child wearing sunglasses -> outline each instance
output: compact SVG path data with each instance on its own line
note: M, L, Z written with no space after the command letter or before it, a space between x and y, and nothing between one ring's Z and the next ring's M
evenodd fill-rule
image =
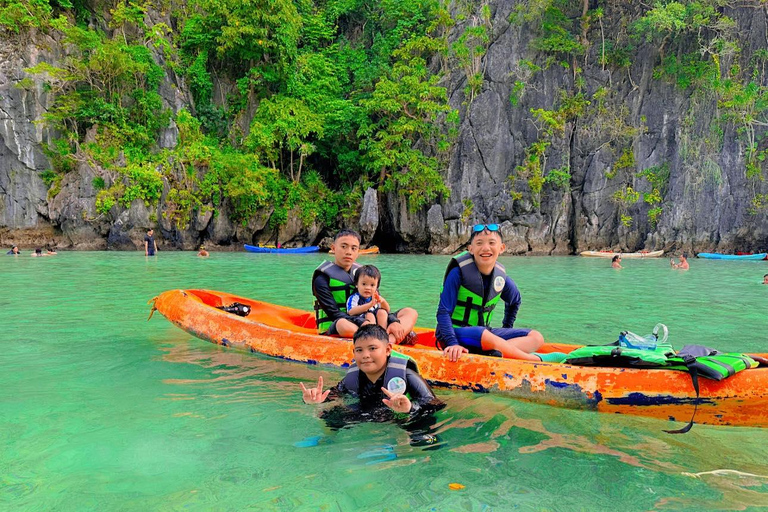
M506 248L499 226L495 224L478 224L472 228L468 251L453 258L447 268L437 311L437 326L435 335L445 355L454 362L468 352L534 361L561 361L565 354L535 354L545 341L539 331L513 327L521 301L521 295L513 280L506 275L504 267L496 261ZM501 328L494 328L490 326L493 311L499 301L505 302L504 317Z

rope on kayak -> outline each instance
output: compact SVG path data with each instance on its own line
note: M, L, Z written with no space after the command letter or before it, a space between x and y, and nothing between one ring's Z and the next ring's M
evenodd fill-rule
M148 322L152 317L154 313L157 309L155 304L157 299L158 299L158 296L153 297L155 298L150 299L147 303L148 304L153 304L148 317L147 320Z
M662 430L665 432L671 434L684 434L691 430L694 424L694 420L700 401L700 392L698 380L698 370L694 365L695 361L695 357L688 355L684 355L684 361L689 370L693 386L696 393L695 407L691 418L688 424L683 428L675 430Z

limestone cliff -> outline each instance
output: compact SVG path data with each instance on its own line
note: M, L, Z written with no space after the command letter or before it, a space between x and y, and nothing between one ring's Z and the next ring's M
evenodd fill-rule
M451 7L456 23L447 35L449 45L458 42L468 27L485 26L488 37L480 56L461 65L455 57L434 57L433 71L446 70L442 83L460 116L459 131L443 174L451 194L417 211L410 211L402 194L369 190L353 223L364 233L366 240L390 251L451 253L467 241L469 226L476 222L501 222L511 254L571 254L590 249L640 250L759 251L768 250L768 185L763 181L765 141L766 105L739 116L720 96L703 87L684 86L663 63L702 50L695 36L652 41L627 36L629 22L648 9L633 2L560 2L583 50L563 53L542 48L542 17L519 16L522 1L498 0L487 3L454 2ZM3 37L0 47L0 243L47 244L85 249L131 249L139 247L145 229L155 225L166 247L190 249L204 241L226 248L278 239L284 244L310 244L329 234L325 226L290 214L278 234L267 226L272 209L264 208L245 223L230 221L231 204L216 204L217 214L200 210L182 230L164 216L169 183L155 206L136 200L128 207L116 205L107 216L96 211L95 173L92 162L81 161L58 182L47 185L43 178L51 165L44 149L57 137L39 121L52 103L51 93L24 70L41 62L55 63L68 52L55 36L33 30L24 36ZM738 35L739 51L718 54L715 71L720 79L737 69L760 87L767 87L768 5L745 2L722 10L735 24L730 33ZM183 79L168 70L159 91L166 107L175 113L193 103ZM179 135L173 124L160 135L157 147L174 147ZM222 77L214 86L222 98L234 85ZM147 22L172 22L153 12ZM483 80L471 83L470 66ZM758 116L751 124L743 122L747 114ZM620 61L620 42L627 54Z

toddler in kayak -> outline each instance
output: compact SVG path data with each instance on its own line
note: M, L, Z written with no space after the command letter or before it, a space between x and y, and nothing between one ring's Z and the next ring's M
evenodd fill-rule
M307 387L300 382L304 404L318 404L337 400L344 396L348 396L359 399L357 403L331 408L320 415L334 429L340 428L351 422L396 420L414 436L418 437L418 444L432 444L434 439L424 437L423 429L433 418L432 413L444 407L444 403L436 397L429 385L419 374L414 362L404 356L392 352L388 334L382 327L374 324L366 324L359 328L353 339L355 361L348 370L346 375L336 386L324 391L322 376L318 380L317 386Z
M378 292L381 279L381 274L378 268L372 265L364 265L357 270L355 278L356 292L351 295L347 302L347 312L353 322L360 326L370 324L376 324L386 329L388 322L390 308L388 303Z
M319 335L336 335L344 337L353 337L359 326L347 312L347 301L355 291L356 272L362 266L356 263L360 246L360 236L355 230L343 229L337 233L331 248L334 255L334 261L325 261L316 269L312 277L312 293L315 298L316 323ZM415 338L412 330L417 320L418 314L413 308L406 307L389 314L386 330L391 344L407 343Z

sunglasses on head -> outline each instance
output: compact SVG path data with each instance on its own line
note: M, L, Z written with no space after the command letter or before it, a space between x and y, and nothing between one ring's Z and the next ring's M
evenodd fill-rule
M499 225L497 224L478 224L473 226L473 232L477 232L475 233L481 232L486 230L492 232L499 231Z

